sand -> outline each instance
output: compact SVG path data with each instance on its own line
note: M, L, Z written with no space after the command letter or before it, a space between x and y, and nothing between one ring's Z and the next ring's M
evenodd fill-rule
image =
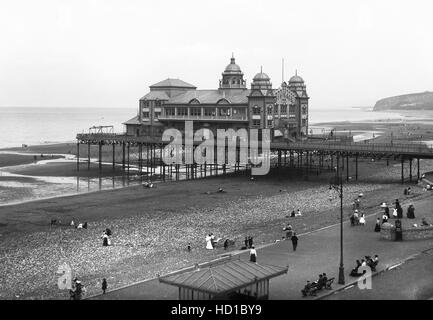
M292 209L301 209L303 216L290 221L298 233L315 229L338 222L339 216L338 198L328 190L330 172L307 178L298 172L286 169L273 171L270 175L251 181L243 174L190 181L160 183L153 190L139 186L43 200L15 205L0 207L0 273L2 281L0 298L15 299L68 298L68 294L57 288L57 267L67 261L85 284L89 294L99 292L99 282L102 277L107 278L111 288L124 285L216 257L224 251L220 248L211 252L205 249L205 235L212 231L217 237L234 239L237 243L230 250L241 248L245 235L252 235L256 244L273 242L283 236L282 227L288 220L287 216ZM385 163L365 159L360 164L359 181L352 181L345 186L345 219L351 210L351 202L361 191L366 196L361 205L366 213L377 211L380 203L384 201L390 202L397 197L403 199L399 163L391 161L387 167ZM14 172L31 176L55 175L60 176L73 176L77 164L60 162L42 166L22 166ZM40 153L74 154L75 143L26 148L25 152ZM108 226L113 232L113 247L102 247L101 232ZM89 222L88 230L78 230L68 226L72 219L76 222ZM433 171L433 164L429 161L422 161L422 172ZM426 196L421 187L413 186L414 193L411 197ZM15 161L9 157L9 165L18 164L28 158L17 157ZM64 225L49 227L50 219L58 219ZM103 171L107 174L118 175L107 166ZM186 252L186 246L190 241L193 248L191 253ZM93 165L89 175L96 175L97 168ZM226 193L215 193L221 186ZM352 176L354 163L350 162L350 171Z

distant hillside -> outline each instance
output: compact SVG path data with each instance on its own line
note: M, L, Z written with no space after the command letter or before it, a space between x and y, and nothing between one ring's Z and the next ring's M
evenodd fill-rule
M433 110L433 92L428 92L416 93L403 95L386 98L377 101L373 109L374 111L385 110Z

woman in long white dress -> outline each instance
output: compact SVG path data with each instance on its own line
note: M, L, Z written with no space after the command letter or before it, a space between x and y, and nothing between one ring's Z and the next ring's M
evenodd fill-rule
M212 242L211 243L212 239L211 235L207 235L205 241L206 239L206 249L210 249L211 250L213 249Z
M250 261L252 262L256 262L257 257L257 253L254 246L252 246L252 248L250 250Z
M362 214L359 220L360 225L365 225L365 216L366 215Z

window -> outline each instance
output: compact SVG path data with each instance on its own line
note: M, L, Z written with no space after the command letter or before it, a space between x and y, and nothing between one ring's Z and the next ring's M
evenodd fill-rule
M278 114L278 105L274 105L274 113L277 114Z
M201 116L201 108L199 107L191 107L190 110L190 114L193 116Z
M219 116L230 116L230 109L228 108L222 107L224 108L218 108L218 112Z
M165 114L168 116L175 116L175 108L173 107L168 107L166 108L165 109Z
M307 114L307 107L308 106L304 105L302 107L302 114Z
M307 125L306 119L302 119L302 126L306 126L306 123Z
M159 117L161 114L161 112L154 112L154 118L159 118Z
M161 107L161 103L162 104L160 100L156 100L155 103L155 107Z
M259 106L254 106L253 109L253 114L256 115L260 115L260 108L257 107Z
M255 126L260 126L260 120L254 119L253 121L252 119L252 124Z
M215 116L215 109L213 108L204 108L204 115L207 116Z
M143 112L143 118L149 118L149 112Z
M268 110L268 114L272 114L273 106L272 105L268 105L267 112Z
M296 106L294 105L290 105L289 110L289 112L290 114L294 114L296 109Z
M177 115L182 116L187 116L188 114L188 109L185 107L178 107L177 110Z
M150 105L149 101L145 100L143 104L145 107L149 107L149 103Z
M280 108L281 113L287 113L287 105L281 105Z
M273 120L268 120L267 122L268 126L272 126L273 122Z

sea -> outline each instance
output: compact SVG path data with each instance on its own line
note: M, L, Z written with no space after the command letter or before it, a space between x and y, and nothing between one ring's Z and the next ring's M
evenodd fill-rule
M0 149L12 147L20 147L24 144L29 145L53 144L58 143L75 141L76 134L88 132L90 127L105 125L114 127L114 132L119 133L124 132L125 129L122 123L134 117L137 113L137 109L129 107L121 108L87 108L71 107L67 108L37 107L0 107ZM406 117L398 113L390 112L373 112L371 107L323 108L318 108L310 107L309 122L313 126L318 123L341 121L363 121L386 120L398 120Z
M76 134L88 132L90 127L103 125L112 126L115 133L124 133L124 122L134 117L137 113L136 108L87 108L7 107L0 107L0 155L12 152L1 150L6 148L71 142L75 141ZM37 200L73 195L109 189L120 188L141 183L140 177L134 173L125 180L125 176L115 177L94 177L86 176L85 172L73 177L55 176L42 176L17 174L12 171L13 167L4 167L0 167L0 206L15 204ZM369 108L317 108L311 107L309 117L309 128L320 134L331 128L326 126L326 122L359 122L383 120L398 122L415 118L413 114L405 114L390 112L374 112ZM57 162L75 162L74 155L65 154L64 159L42 160L34 164L22 165L17 167L45 166ZM355 133L360 140L373 138L377 132L368 131ZM13 151L16 155L23 151ZM98 159L92 159L95 163Z

